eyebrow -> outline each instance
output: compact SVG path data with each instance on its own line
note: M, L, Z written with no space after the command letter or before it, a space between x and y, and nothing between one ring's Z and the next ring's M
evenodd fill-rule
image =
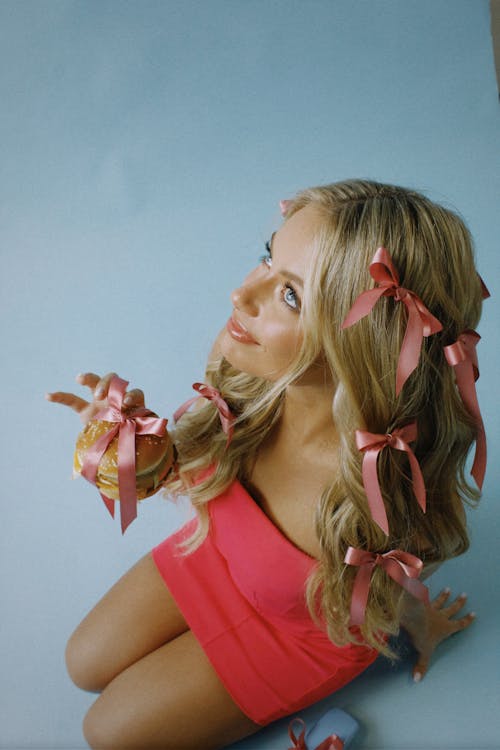
M303 279L294 273L285 269L280 270L280 275L285 276L290 279L296 282L299 286L304 287L304 283ZM276 232L273 232L269 241L269 246L271 250L271 256L272 254L272 248L273 242Z

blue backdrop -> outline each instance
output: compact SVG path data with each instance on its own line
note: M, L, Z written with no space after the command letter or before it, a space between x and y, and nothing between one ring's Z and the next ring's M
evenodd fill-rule
M62 660L66 638L85 612L132 563L183 521L186 511L156 497L146 502L124 538L108 516L95 490L82 480L71 482L72 449L80 425L76 416L43 400L45 390L72 389L77 372L115 370L146 392L150 406L166 417L191 394L191 383L200 378L211 341L230 313L229 293L254 263L268 234L279 222L278 200L305 186L356 176L395 182L420 189L462 212L476 239L479 270L492 291L481 325L479 395L489 437L490 461L481 507L470 514L472 549L436 573L433 591L446 584L467 592L478 619L471 629L444 644L422 684L412 684L408 661L392 668L383 662L336 695L302 714L309 722L332 704L349 709L364 725L356 749L499 748L497 545L499 533L499 432L496 417L499 359L495 324L500 230L500 118L486 0L209 0L147 1L4 0L0 5L1 291L2 395L5 420L2 441L0 747L72 750L85 747L79 723L92 698L71 685ZM285 721L238 745L240 750L279 750L288 746Z

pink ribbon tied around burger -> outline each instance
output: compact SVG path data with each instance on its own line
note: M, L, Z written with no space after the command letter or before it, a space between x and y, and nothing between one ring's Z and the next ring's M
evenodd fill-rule
M409 444L417 439L417 426L415 421L384 435L372 433L357 429L355 435L357 448L364 453L362 468L363 483L367 496L368 503L372 517L385 534L389 534L388 520L378 480L377 469L377 461L380 451L387 447L406 452L410 463L413 490L419 504L425 514L426 508L426 492L423 478L418 461Z
M342 324L342 329L349 327L370 313L377 301L383 296L394 297L396 301L401 302L406 306L408 314L407 325L399 357L396 376L396 396L399 394L405 382L418 365L422 344L422 338L427 337L442 330L442 323L430 313L421 300L414 292L399 285L399 276L388 251L383 247L379 247L376 252L369 266L369 271L377 286L360 294L355 301Z
M108 394L108 407L102 410L94 418L115 424L89 448L83 462L81 474L90 482L95 485L100 461L112 440L118 435L118 485L120 501L120 513L122 534L137 515L136 462L135 435L155 435L162 438L166 433L167 420L156 416L149 410L143 407L122 411L124 398L128 382L116 376L110 382ZM110 513L114 517L114 500L100 493L103 500Z
M231 441L234 431L234 416L229 407L222 397L217 389L209 385L196 382L191 387L201 395L193 397L180 406L173 415L174 422L177 422L190 407L194 403L201 398L205 398L213 402L218 411L223 431L227 435L226 450Z
M290 723L288 729L288 733L293 745L288 750L343 750L344 746L342 739L335 734L331 735L326 738L315 748L308 748L305 741L305 722L299 718L295 718ZM295 723L300 724L301 728L299 736L297 737L293 729Z
M473 330L468 329L460 334L456 342L444 348L445 357L450 366L454 367L457 386L464 405L476 422L476 450L471 473L479 489L482 489L486 469L487 455L486 434L479 406L475 384L479 376L478 361L476 347L481 337Z
M343 561L349 565L360 567L354 581L351 601L350 620L350 625L358 626L363 623L367 604L372 573L376 566L382 567L385 572L402 587L412 595L428 605L429 601L429 593L427 587L418 579L423 569L423 563L419 558L407 552L400 550L392 550L382 554L374 553L349 546Z

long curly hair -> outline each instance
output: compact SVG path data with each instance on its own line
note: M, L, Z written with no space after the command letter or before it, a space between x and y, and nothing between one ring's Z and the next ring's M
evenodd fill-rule
M476 433L475 426L458 393L454 373L444 358L443 347L454 342L464 330L477 327L482 307L481 282L475 268L472 241L468 229L457 214L406 188L363 180L351 180L303 190L287 203L285 221L302 208L313 203L320 217L320 226L311 245L312 260L305 283L301 314L304 337L297 359L286 375L272 382L240 372L221 356L207 365L206 382L217 388L236 416L234 437L227 450L217 411L210 402L182 417L172 435L179 455L178 473L170 479L165 489L172 495L189 493L201 522L186 551L192 550L204 540L209 524L206 502L226 489L235 478L244 479L245 468L280 417L287 386L299 378L321 356L336 386L331 413L339 439L339 472L333 484L324 487L316 512L316 529L322 557L306 584L307 601L312 617L326 623L330 639L338 645L362 641L389 655L393 654L382 635L398 633L403 591L380 567L373 572L364 622L359 631L348 625L355 569L343 562L349 545L379 553L398 548L416 555L428 564L464 553L469 546L463 503L475 504L480 493L466 481L465 462ZM400 285L415 292L444 327L441 332L424 339L418 366L406 382L399 396L395 395L396 369L407 320L404 307L383 296L369 315L344 331L340 326L358 295L373 285L368 268L377 247L386 246L400 275ZM413 449L421 468L427 490L427 511L424 515L413 496L407 460L400 451L383 450L378 459L379 481L389 523L389 537L372 521L361 474L362 455L355 444L355 429L385 434L416 420L419 434ZM208 466L217 468L201 481L195 481Z

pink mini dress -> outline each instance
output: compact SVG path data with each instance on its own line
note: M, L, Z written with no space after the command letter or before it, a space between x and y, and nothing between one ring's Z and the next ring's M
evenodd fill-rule
M325 632L312 621L305 602L305 582L317 561L291 543L278 529L240 483L237 479L222 493L208 502L210 529L206 539L194 552L185 555L178 544L188 538L197 526L197 518L193 519L153 550L153 559L185 619L235 703L254 722L263 725L298 711L330 694L352 680L375 660L377 652L371 648L349 644L343 647L333 645Z

